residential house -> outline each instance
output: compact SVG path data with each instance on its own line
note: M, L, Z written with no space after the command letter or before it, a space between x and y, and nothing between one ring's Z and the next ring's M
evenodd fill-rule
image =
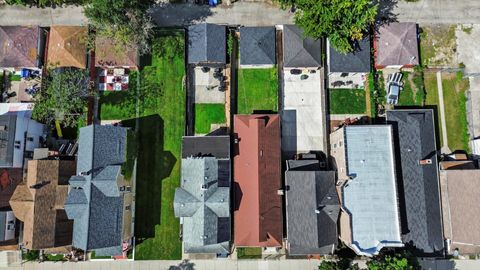
M0 208L0 250L4 250L1 246L12 243L13 245L15 242L16 235L15 231L16 227L15 217L12 211L10 210L1 210Z
M17 244L18 232L16 229L17 225L16 219L12 210L9 202L18 184L22 183L23 177L23 168L4 168L0 170L0 241L0 250L16 250L18 246Z
M46 137L46 129L45 125L39 123L29 118L14 114L7 114L3 115L0 115L0 168L22 168L24 165L24 159L32 158L34 149L39 147L42 144Z
M386 114L387 122L393 126L396 145L398 176L399 187L400 215L402 219L402 238L405 245L414 249L419 256L436 255L442 256L444 251L444 242L443 238L438 169L437 153L433 109L410 109L408 110L389 110Z
M378 254L383 247L403 247L401 236L394 154L392 127L388 125L365 125L363 126L346 126L335 131L330 135L331 151L338 177L339 194L342 202L342 210L340 214L340 238L345 244L353 249L358 255L371 256Z
M361 40L353 42L353 51L345 54L336 50L331 44L329 40L327 42L328 78L329 88L363 88L369 72L371 71L371 60L370 56L371 52L370 41L370 37L366 36Z
M0 26L0 68L38 68L42 66L43 62L43 57L45 42L45 36L39 26Z
M67 160L48 160L32 160L28 161L28 166L26 183L18 185L10 201L10 204L16 217L23 222L23 246L30 250L38 250L62 247L72 245L72 240L73 220L68 219L64 207L64 202L68 193L68 179L75 174L75 161ZM63 250L67 253L67 248Z
M283 25L283 62L284 69L298 68L303 69L309 68L316 69L323 66L321 54L322 50L320 40L317 40L304 36L303 31L295 25Z
M72 246L85 251L94 250L97 256L112 256L125 255L126 248L131 245L133 234L132 220L133 216L132 210L133 196L131 183L125 180L121 172L122 165L126 160L126 127L91 125L80 129L76 174L69 179L70 190L65 203L65 208L68 218L74 221Z
M446 240L446 250L448 254L457 256L468 255L475 255L480 253L480 233L478 229L480 226L480 209L477 207L480 203L480 169L476 169L472 161L448 161L448 165L444 164L440 162L441 167L440 174L442 209L443 225L443 233ZM458 163L457 167L454 163Z
M97 36L95 43L95 66L101 68L112 68L121 67L131 69L138 69L138 53L136 48L133 48L116 44L115 42L108 38L102 37Z
M337 222L340 210L340 203L336 189L335 178L335 171L321 171L320 162L316 159L302 159L295 160L287 160L287 170L285 174L285 182L287 245L288 252L290 256L299 256L332 254L337 246L338 242Z
M231 224L230 203L230 136L199 136L197 137L184 137L182 151L181 182L181 187L176 189L174 201L174 211L176 216L181 218L182 229L183 248L185 253L210 253L225 256L230 254Z
M87 58L87 46L86 41L88 33L88 29L86 27L76 26L52 26L50 29L47 48L46 57L47 65L50 67L74 67L83 69L86 68Z
M375 66L377 69L390 68L412 68L419 64L419 59L418 36L416 23L410 22L396 22L383 25L376 31L374 39L375 59Z
M222 25L211 24L207 23L202 23L194 25L188 27L188 36L187 40L188 46L188 64L198 64L202 65L209 64L226 64L226 27Z
M280 117L276 114L256 114L254 115L234 115L234 122L235 149L234 158L234 199L235 203L234 212L234 242L237 247L281 247L283 243L283 222L281 188L282 190L281 175L280 125Z
M273 67L276 63L276 32L275 27L242 27L240 30L240 66L246 68Z

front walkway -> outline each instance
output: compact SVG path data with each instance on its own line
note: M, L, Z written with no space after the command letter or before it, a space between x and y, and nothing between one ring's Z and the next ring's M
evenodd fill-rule
M443 145L441 149L442 154L443 153L451 153L451 152L448 146L447 130L445 114L444 100L443 89L441 73L441 71L436 72L437 79L437 83L439 102L439 107L442 132L442 137Z

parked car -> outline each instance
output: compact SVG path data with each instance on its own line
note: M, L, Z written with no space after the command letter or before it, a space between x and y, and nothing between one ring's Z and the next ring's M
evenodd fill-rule
M388 104L392 104L394 105L398 103L398 101L402 85L402 77L403 77L402 73L398 72L389 76L387 87L387 94L386 98Z

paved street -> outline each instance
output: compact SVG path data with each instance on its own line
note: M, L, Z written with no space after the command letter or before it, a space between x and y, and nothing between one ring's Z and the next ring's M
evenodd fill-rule
M84 25L86 21L83 13L83 9L80 7L71 6L66 8L29 8L14 6L8 6L0 6L0 25L38 25L42 26L59 25Z

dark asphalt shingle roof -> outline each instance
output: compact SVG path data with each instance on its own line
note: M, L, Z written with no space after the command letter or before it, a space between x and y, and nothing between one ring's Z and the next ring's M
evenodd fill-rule
M230 159L230 136L185 136L182 140L182 158L202 156L213 156L219 159Z
M289 244L289 255L295 255L322 254L331 254L335 248L338 240L337 223L340 210L340 204L335 185L335 171L323 171L311 170L311 163L304 166L305 170L298 166L295 170L287 170L285 179L287 187L286 198L287 212L287 236Z
M297 67L322 67L321 48L321 44L320 40L315 40L311 38L305 38L301 29L294 25L283 25L283 55L284 67L290 68Z
M123 208L123 197L118 190L117 179L121 170L121 164L125 162L126 140L126 129L122 127L91 125L80 129L79 144L77 163L77 175L71 177L70 182L71 190L65 203L65 209L70 220L74 218L73 241L72 245L83 250L93 250L100 249L103 255L121 255ZM106 254L107 250L113 254Z
M412 243L421 254L441 253L444 248L439 191L438 168L436 149L434 119L433 111L425 109L416 109L414 110L395 110L387 111L387 121L392 124L398 136L397 154L401 157L396 159L401 163L401 175L399 185L403 182L403 189L400 185L399 194L400 198L400 202L402 221L402 238L405 243ZM431 158L432 164L420 165L418 161Z
M204 23L193 25L188 27L188 63L226 63L226 27L222 25Z
M368 36L362 40L354 42L354 51L350 53L344 54L337 51L329 44L329 72L370 72L371 68L370 57L370 40Z
M276 50L275 43L276 39L275 28L273 27L242 27L240 30L240 65L274 65L276 62Z
M15 136L17 116L13 115L0 115L0 126L5 127L0 132L0 167L9 167L13 166L13 154L14 150Z

